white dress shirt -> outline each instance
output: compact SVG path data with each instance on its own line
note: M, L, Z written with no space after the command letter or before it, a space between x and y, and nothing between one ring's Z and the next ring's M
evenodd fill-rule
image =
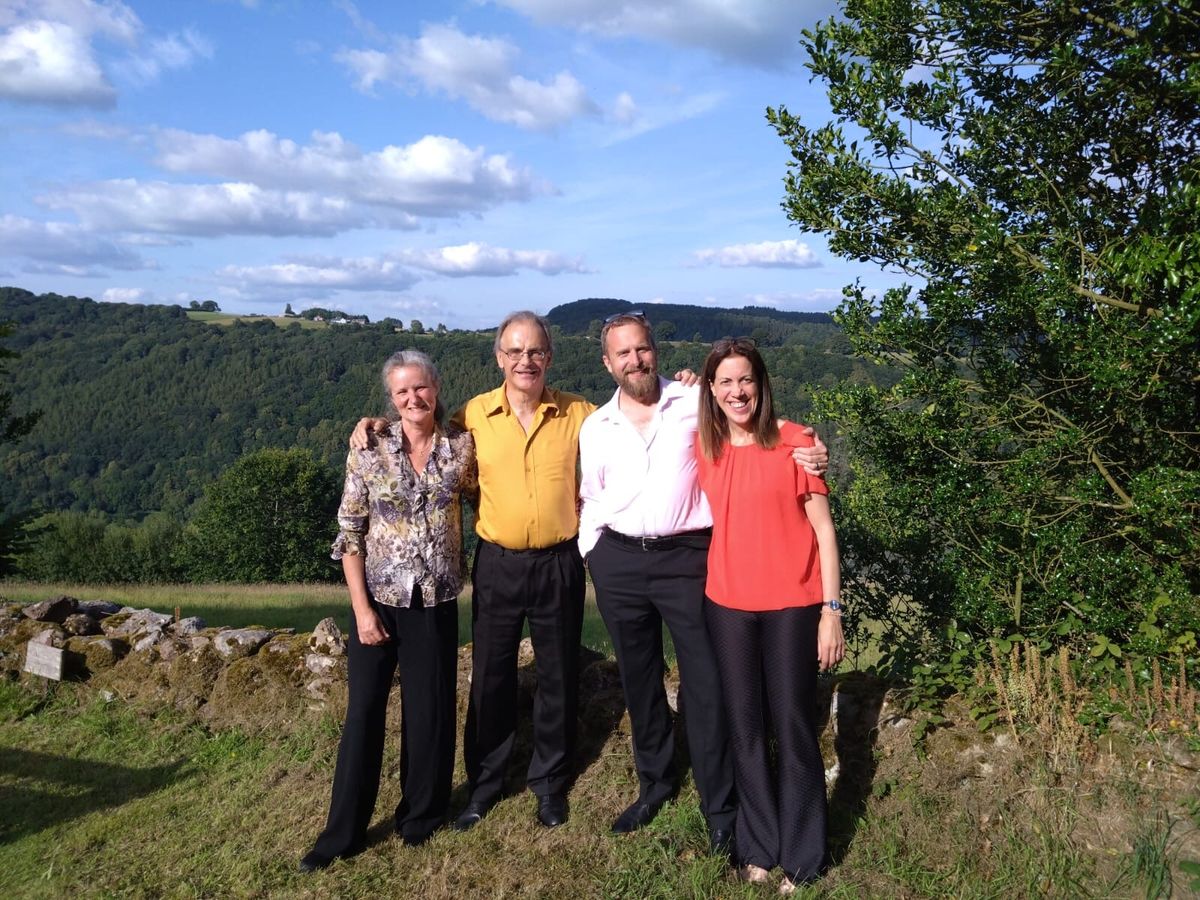
M707 501L699 487L693 447L697 433L699 387L686 387L660 376L660 398L644 436L626 417L620 409L621 392L619 387L612 399L584 421L579 437L582 476L579 551L585 558L597 542L604 527L635 537L659 537L710 527L713 521Z

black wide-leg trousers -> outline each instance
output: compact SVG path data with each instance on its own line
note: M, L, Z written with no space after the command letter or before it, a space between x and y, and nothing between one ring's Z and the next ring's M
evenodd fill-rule
M536 681L533 709L533 751L527 774L527 786L538 796L565 792L572 774L577 727L579 656L585 588L584 572L575 539L546 549L513 551L480 539L473 572L473 630L472 679L464 737L464 758L472 801L490 805L502 795L506 767L515 743L517 719L517 662L523 624L527 619L535 657Z
M734 819L734 777L717 665L706 627L704 591L708 552L701 546L678 546L647 550L622 542L604 531L587 560L596 590L598 608L612 639L631 723L635 767L638 773L641 800L659 804L675 792L673 724L663 685L664 666L662 624L669 628L680 669L680 683L691 766L703 809L711 828L730 828Z
M817 736L817 633L821 611L820 605L764 612L749 612L726 608L709 601L705 607L709 630L719 667L731 735L738 800L736 832L739 862L769 869L779 865L793 881L813 879L820 874L825 859L827 806L824 767ZM770 763L769 742L773 735L777 749L775 767Z
M457 650L457 601L447 601L428 608L421 604L419 589L409 609L371 602L392 639L381 645L364 645L359 641L356 623L351 624L348 648L349 702L338 753L327 825L314 845L314 851L329 858L352 855L362 850L376 801L382 765L388 697L397 667L400 673L402 713L400 746L402 798L395 812L395 830L409 843L421 843L446 820L451 789L455 748L455 703Z

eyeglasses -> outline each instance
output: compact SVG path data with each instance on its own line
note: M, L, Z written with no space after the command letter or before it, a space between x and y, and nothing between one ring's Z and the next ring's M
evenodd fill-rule
M724 337L712 343L712 351L719 353L725 353L731 350L741 351L752 350L756 349L756 342L753 338L746 336L741 336L737 337Z
M603 324L607 325L619 319L628 318L641 320L645 321L646 317L643 311L639 309L637 310L627 310L614 313L603 320Z
M520 362L522 358L527 356L532 362L540 363L545 361L549 354L548 350L538 348L525 350L513 349L509 349L500 351L512 362L515 363Z

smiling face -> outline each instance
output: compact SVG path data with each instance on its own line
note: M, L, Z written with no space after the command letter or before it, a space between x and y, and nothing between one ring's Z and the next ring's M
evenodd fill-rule
M388 375L387 379L390 399L405 429L417 429L421 431L432 431L434 427L438 395L438 386L422 366L407 365L395 368Z
M605 366L624 393L639 402L646 403L656 402L659 395L659 387L656 352L652 344L650 332L646 325L634 322L610 328L605 339L605 352L602 358Z
M714 377L710 384L710 389L719 407L726 417L731 437L738 433L752 434L759 397L759 388L750 360L743 356L731 355L722 360L715 370Z
M497 363L504 373L506 385L523 393L539 395L544 388L546 374L551 362L548 339L537 321L515 320L506 327L500 338L500 348L496 354Z

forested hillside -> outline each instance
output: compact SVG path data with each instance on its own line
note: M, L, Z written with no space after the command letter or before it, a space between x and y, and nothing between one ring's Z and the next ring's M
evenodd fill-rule
M11 367L14 414L39 409L43 417L26 437L0 446L0 501L7 512L35 509L100 511L117 520L139 520L154 510L183 514L208 484L244 454L266 447L310 449L326 464L340 469L348 430L360 415L384 410L377 374L382 361L394 350L415 344L433 356L443 375L443 398L448 409L499 383L490 334L455 332L417 335L395 333L390 325L346 326L311 331L296 324L282 328L266 320L217 326L189 320L183 308L114 304L3 287L0 291L0 320L16 325L5 346L21 355ZM792 338L785 346L766 348L779 400L786 414L802 418L809 404L806 385L872 381L887 372L834 350L827 340L814 349ZM600 364L596 339L585 335L558 334L551 383L601 401L609 396L613 383ZM708 347L672 341L662 347L662 368L698 367ZM813 324L815 328L837 331L833 325ZM707 310L718 317L730 311Z
M761 346L778 346L786 344L800 344L810 349L848 354L851 346L829 313L785 312L766 307L747 307L737 310L677 304L656 304L640 306L621 299L590 298L556 306L548 312L547 318L565 332L573 334L598 334L604 320L616 312L639 309L649 317L661 337L687 341L710 342L726 336L752 336Z

